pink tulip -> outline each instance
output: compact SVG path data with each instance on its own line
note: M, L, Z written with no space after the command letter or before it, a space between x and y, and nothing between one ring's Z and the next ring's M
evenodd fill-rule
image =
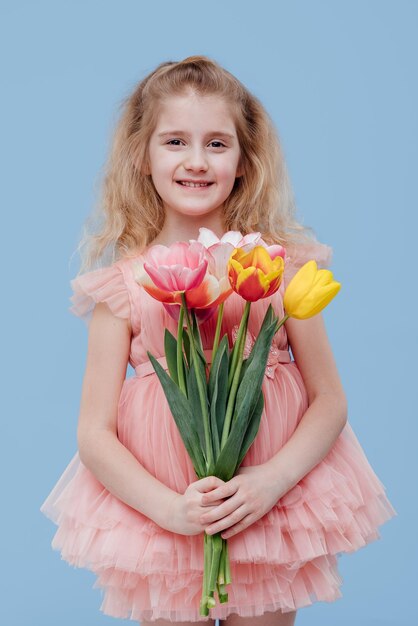
M180 305L182 301L180 293L184 292L188 309L203 309L210 308L211 312L196 314L201 321L211 316L218 305L226 299L232 292L227 275L227 261L234 248L234 243L225 241L223 244L210 229L199 229L206 230L212 244L208 249L200 241L192 240L188 243L184 242L177 242L169 247L158 245L152 246L145 255L144 262L136 262L135 273L135 278L151 296L167 305L166 309L174 319L178 319L179 313L179 307L169 308L175 304ZM234 242L243 240L241 234L236 232L233 237Z
M183 242L176 242L168 247L158 244L151 247L146 253L142 262L136 262L134 269L135 278L151 296L160 301L169 304L181 304L182 300L181 296L183 292L187 294L190 290L195 290L201 285L206 273L209 261L205 247L198 242L189 243Z

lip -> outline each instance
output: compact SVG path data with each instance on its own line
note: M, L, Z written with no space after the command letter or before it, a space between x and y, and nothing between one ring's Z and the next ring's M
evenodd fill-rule
M187 193L194 193L201 194L210 189L213 183L212 181L205 181L199 180L201 181L189 180L179 180L175 182ZM180 184L183 182L190 182L195 184L197 186L186 185ZM199 182L204 184L204 186L200 186Z
M212 184L213 181L205 180L201 179L197 180L191 179L180 179L175 181L178 183L187 182L198 184L200 183L207 184Z

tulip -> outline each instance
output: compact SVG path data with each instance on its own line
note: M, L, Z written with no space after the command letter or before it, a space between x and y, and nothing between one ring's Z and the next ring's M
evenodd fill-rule
M211 250L215 244L223 244L227 243L232 245L233 248L241 247L249 243L253 243L255 244L261 241L261 232L256 232L250 233L244 236L238 231L228 231L219 238L217 236L214 232L207 228L201 227L199 230L199 236L197 241L201 243L207 248Z
M187 292L186 296L188 307L197 309L210 307L213 308L225 301L232 292L232 289L227 276L227 262L233 249L233 245L226 243L217 243L206 250L206 254L208 259L208 266L206 274L200 286Z
M301 267L288 284L285 291L283 303L287 316L297 319L308 319L323 310L340 290L341 284L334 280L332 271L324 269L318 269L317 264L315 260L310 260Z
M144 261L136 263L134 270L135 280L142 285L147 292L157 300L170 304L182 302L181 294L190 290L195 289L201 285L206 273L208 262L206 250L202 244L195 242L191 244L183 242L175 242L171 246L155 245L150 248L144 256Z
M180 307L182 303L182 293L185 294L188 309L203 309L210 308L211 312L199 314L201 320L207 319L216 309L232 292L226 273L227 261L233 248L232 244L217 244L208 249L201 243L196 241L188 242L177 242L168 247L160 245L154 245L145 253L143 262L137 261L134 265L134 272L135 280L154 298L164 303L166 309L174 319L178 320Z
M217 280L218 297L209 304L211 311L215 311L213 307L219 306L212 353L212 363L214 361L219 342L223 313L224 303L226 299L233 291L228 276L228 262L231 255L235 248L243 246L247 246L254 247L259 241L263 244L260 232L250 233L244 236L238 231L228 231L220 238L211 230L202 226L199 230L198 241L206 247L209 257L209 265L207 274L204 280ZM190 292L187 295L188 302L191 302L196 311L196 315L201 322L210 317L202 318L206 310L199 309L199 301L194 300L194 294ZM198 288L195 292L199 292Z
M253 302L271 295L278 290L283 276L284 266L285 249L279 245L266 246L258 245L252 247L251 244L235 249L230 258L228 264L228 277L233 290L240 295L248 302Z

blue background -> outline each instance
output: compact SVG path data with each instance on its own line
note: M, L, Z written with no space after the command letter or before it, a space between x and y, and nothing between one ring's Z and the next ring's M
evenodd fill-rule
M3 366L2 527L3 624L16 625L68 626L130 623L102 615L100 591L91 589L96 577L90 572L70 567L49 545L56 528L38 509L76 450L76 429L87 336L83 323L68 312L71 279L79 268L74 254L83 222L93 205L119 104L141 78L163 60L180 60L191 54L208 54L229 69L260 98L275 121L282 141L302 221L314 227L319 239L334 247L333 271L344 288L324 313L339 370L348 396L350 422L399 516L380 528L382 539L340 559L343 598L331 604L319 603L298 612L297 625L409 626L416 622L416 495L417 459L416 364L417 334L413 304L415 274L417 143L417 3L412 1L281 1L143 2L130 0L28 1L1 2L0 55L2 66L1 130L2 144L2 207Z

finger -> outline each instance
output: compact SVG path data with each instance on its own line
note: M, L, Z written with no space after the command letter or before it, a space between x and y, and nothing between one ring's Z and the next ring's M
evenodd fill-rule
M229 528L237 524L247 515L247 511L245 505L241 505L230 514L215 522L211 524L204 529L207 534L211 535L220 532Z
M204 505L208 503L210 504L214 501L219 499L223 499L232 496L237 491L239 486L238 482L232 479L226 483L223 483L223 485L218 486L211 491L204 494L202 498L202 504Z
M221 533L221 536L223 539L227 539L235 535L245 529L249 527L254 521L251 515L251 513L243 518L236 524L230 527Z
M206 513L206 509L216 507L222 504L223 504L224 500L218 499L220 500L216 500L213 502L208 503L204 504L202 502L201 506L203 507L203 509L202 513Z
M200 517L200 521L203 525L207 524L211 524L216 521L221 519L231 514L241 506L244 504L243 502L238 500L238 496L235 496L222 501L219 505L208 511L204 511Z
M209 492L226 484L219 478L215 476L210 476L199 480L195 482L197 490L203 493Z

